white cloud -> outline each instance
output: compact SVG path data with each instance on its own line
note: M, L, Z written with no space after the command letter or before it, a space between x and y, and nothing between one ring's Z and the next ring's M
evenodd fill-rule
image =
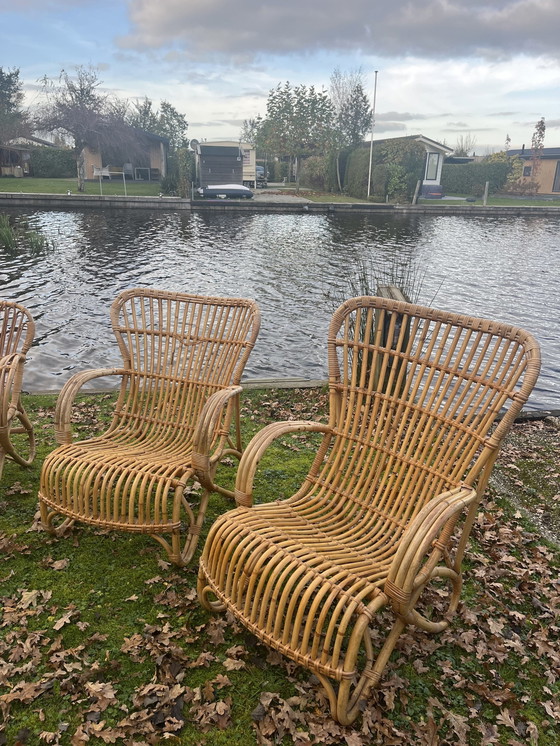
M229 0L137 0L129 5L131 33L119 39L122 46L136 49L173 47L183 49L194 58L216 59L216 55L241 60L269 54L302 54L319 50L345 51L359 49L364 53L386 56L419 55L434 59L474 55L492 58L522 53L558 55L558 30L560 26L560 4L553 0L426 0L422 2L374 0L318 0L314 2L295 0L245 0L241 3L233 3Z

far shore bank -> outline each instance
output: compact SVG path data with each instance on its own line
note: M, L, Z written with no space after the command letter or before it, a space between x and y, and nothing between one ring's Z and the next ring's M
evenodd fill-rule
M256 213L279 212L319 214L349 214L438 215L460 215L476 217L504 216L515 217L560 217L560 206L532 205L486 206L474 203L464 204L436 202L413 205L399 204L352 202L314 202L303 199L299 201L275 199L267 202L266 195L259 195L259 199L249 200L193 200L167 196L158 197L138 196L116 196L73 194L48 194L8 192L0 194L0 209L11 208L26 209L45 208L50 210L69 209L130 209L209 212L241 212Z

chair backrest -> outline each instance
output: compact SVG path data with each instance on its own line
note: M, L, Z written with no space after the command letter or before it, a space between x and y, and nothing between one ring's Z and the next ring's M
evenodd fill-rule
M23 306L15 302L0 299L0 358L12 354L17 353L26 354L32 345L35 331L35 325L31 313Z
M190 433L199 413L210 395L216 391L239 383L245 364L257 338L260 322L260 313L255 302L247 299L207 297L150 289L132 289L119 294L111 308L111 321L126 368L131 374L124 379L116 416L121 425L130 420L141 430L166 429L169 438L179 441Z
M333 315L328 338L331 420L337 437L320 476L320 483L333 485L332 493L352 504L344 510L372 512L404 526L430 498L463 482L478 485L481 494L500 444L529 395L538 376L540 363L539 346L531 335L515 327L410 304L368 296L348 300Z

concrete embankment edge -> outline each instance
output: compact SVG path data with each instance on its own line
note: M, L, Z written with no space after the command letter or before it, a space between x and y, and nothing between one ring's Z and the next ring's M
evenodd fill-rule
M5 193L0 193L0 208L49 209L131 209L206 212L240 212L256 214L264 213L352 214L431 215L457 215L477 217L514 216L560 217L560 207L552 206L486 206L473 204L463 205L453 205L440 203L415 205L350 203L289 202L258 200L191 200L172 197L128 197L74 194L68 195Z

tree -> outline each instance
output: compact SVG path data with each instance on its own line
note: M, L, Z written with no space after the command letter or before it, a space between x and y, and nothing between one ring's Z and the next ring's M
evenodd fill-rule
M188 146L187 130L189 126L184 115L178 112L172 104L165 100L161 101L159 111L155 110L152 101L146 97L142 100L133 102L134 110L126 114L126 121L132 126L145 131L165 137L169 140L170 149L174 151Z
M46 102L37 117L36 128L51 132L61 131L72 137L74 156L76 160L79 191L83 191L86 177L83 152L86 145L97 149L106 138L110 124L115 117L111 109L108 96L100 93L98 89L101 84L95 68L78 66L74 78L62 69L57 83L45 76L41 81Z
M335 127L337 136L344 146L356 146L360 144L371 127L372 119L372 113L368 98L364 90L363 73L361 69L348 72L341 72L337 67L331 75L329 92L335 111Z
M84 157L85 146L94 151L101 151L108 161L126 162L141 159L147 146L130 122L130 114L128 102L100 92L101 81L95 68L79 66L73 76L63 70L56 82L45 76L42 80L46 102L36 118L36 128L55 133L65 133L71 138L77 169L79 191L83 191L86 179ZM176 111L168 104L163 115L158 116L159 127L171 129L175 125L174 134L179 130L174 121ZM147 99L135 114L146 119L151 106ZM183 118L182 127L187 128Z
M460 157L466 157L472 154L474 155L474 151L476 144L476 137L469 133L465 135L460 135L457 139L453 155Z
M330 79L330 96L335 111L334 136L333 141L336 152L336 165L337 179L339 191L342 190L340 167L340 155L342 150L349 147L356 147L363 141L366 133L370 130L372 122L372 113L368 98L363 89L363 73L361 69L348 72L343 72L336 68L333 72Z
M298 181L299 173L299 162L302 157L323 153L327 150L332 139L334 118L334 109L327 92L316 90L314 86L299 85L294 87L287 81L283 86L280 84L269 92L266 117L259 128L257 140L267 152L280 157L288 157L295 166L295 180Z
M22 109L23 97L22 84L19 77L19 69L4 70L4 68L0 67L0 145L8 142L17 137L27 135L29 132L28 117Z
M536 123L534 132L532 136L531 149L531 161L532 167L531 172L532 180L538 182L537 178L540 168L546 128L544 116Z
M156 131L159 126L159 117L157 112L153 108L153 103L149 98L145 97L140 100L135 100L132 104L133 109L127 115L128 121L130 125L143 130L156 133Z
M187 147L189 142L187 136L188 123L184 115L177 111L173 105L167 101L162 100L160 104L160 111L159 115L160 123L160 130L156 133L168 138L172 149Z
M240 140L245 143L250 144L256 147L263 121L260 115L255 118L247 119L243 121L243 123L240 134Z

